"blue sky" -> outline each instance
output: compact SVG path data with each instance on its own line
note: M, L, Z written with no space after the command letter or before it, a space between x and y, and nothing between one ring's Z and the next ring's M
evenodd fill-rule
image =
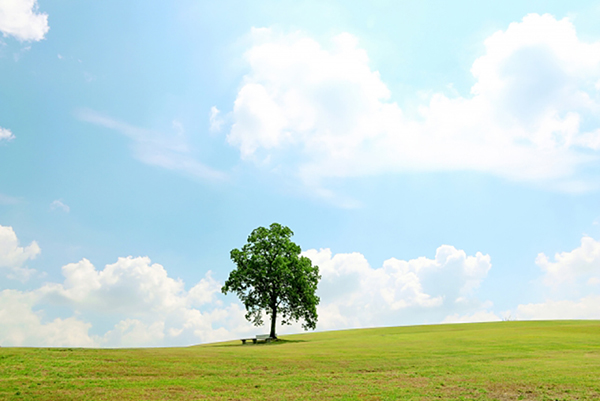
M140 346L184 345L253 335L268 329L251 327L236 297L218 293L233 266L228 251L242 246L252 229L278 222L293 229L295 240L322 271L318 330L431 323L515 319L600 319L600 26L600 2L476 2L472 1L368 2L305 1L301 2L101 2L3 0L0 5L0 345ZM280 332L299 332L299 324L280 328Z

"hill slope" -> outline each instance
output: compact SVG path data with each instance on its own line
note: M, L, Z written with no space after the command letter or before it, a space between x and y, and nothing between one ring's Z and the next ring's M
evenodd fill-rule
M558 399L563 400L600 399L600 321L549 321L545 322L510 322L382 328L291 335L274 344L241 345L240 341L182 348L140 349L68 349L0 348L0 398L5 399L234 399L478 399Z

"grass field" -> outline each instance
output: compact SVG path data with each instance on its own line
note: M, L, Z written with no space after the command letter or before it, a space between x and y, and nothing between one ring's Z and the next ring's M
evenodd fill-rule
M600 321L549 321L544 322L510 322L382 328L290 335L273 344L241 345L240 341L182 348L126 349L92 349L0 348L0 399L28 399L45 400L78 399L100 400L179 399L362 399L541 400L600 400Z

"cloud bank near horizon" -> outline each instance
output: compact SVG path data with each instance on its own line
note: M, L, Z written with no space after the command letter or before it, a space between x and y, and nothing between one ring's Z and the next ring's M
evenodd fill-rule
M6 289L0 292L0 346L63 346L108 347L185 345L234 339L254 334L267 328L256 328L244 319L244 308L238 301L220 294L221 284L209 270L200 281L188 289L182 280L170 277L164 266L151 262L149 257L119 257L116 262L98 270L87 258L62 266L63 282L46 282L37 288L25 291ZM373 268L361 253L333 254L330 249L311 249L302 253L319 266L322 277L318 291L320 297L318 330L326 330L431 323L442 323L501 320L489 300L480 299L477 289L486 278L491 268L491 257L478 252L472 256L447 244L437 248L434 258L420 257L411 260L387 259L379 268ZM553 263L541 253L536 262L543 272L540 280L554 295L545 302L518 306L512 311L502 312L518 319L574 318L600 318L599 299L595 292L600 282L600 242L584 236L581 248L556 255ZM8 268L5 274L9 275L13 268L24 269L24 264L41 252L36 242L21 248L12 227L0 227L0 265ZM278 327L280 334L302 332L299 324ZM571 292L560 292L556 284L568 286ZM564 280L556 280L557 272L562 272Z

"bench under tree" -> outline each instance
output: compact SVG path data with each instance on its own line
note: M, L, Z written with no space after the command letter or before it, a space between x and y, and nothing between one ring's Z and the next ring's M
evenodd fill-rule
M245 344L246 342L251 340L255 345L258 341L263 341L269 343L273 338L269 336L271 335L265 334L261 335L258 335L254 338L249 338L241 339L242 343Z

